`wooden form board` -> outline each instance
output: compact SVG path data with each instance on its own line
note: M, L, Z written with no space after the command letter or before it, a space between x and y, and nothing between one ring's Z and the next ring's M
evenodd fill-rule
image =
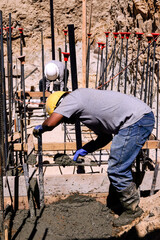
M43 92L38 92L26 91L25 93L26 99L27 97L34 98L36 99L37 98L43 97ZM21 91L17 91L18 97L21 97L21 93L23 97L23 92ZM45 93L45 97L49 97L49 96L51 93L47 91Z
M59 151L63 150L70 151L75 151L76 149L76 142L59 143L53 142L51 143L43 143L42 146L42 150L45 151ZM160 140L150 140L146 141L143 147L143 149L160 149ZM21 143L15 143L13 146L14 151L21 151L23 149L25 151L28 149L27 144L23 144L23 148ZM101 149L104 150L110 150L111 144L111 142ZM34 148L37 152L38 148L38 144L34 144ZM82 143L83 146L86 143Z

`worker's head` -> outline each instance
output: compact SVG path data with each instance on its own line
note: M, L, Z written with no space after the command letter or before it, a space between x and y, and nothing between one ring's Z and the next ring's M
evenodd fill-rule
M53 81L57 79L59 75L59 69L55 63L51 62L50 62L46 64L45 69L45 76L49 81Z
M60 91L56 91L50 95L47 99L46 104L46 112L50 115L52 114L56 107L59 107L57 106L61 103L61 99L62 100L64 96L65 96L70 92Z

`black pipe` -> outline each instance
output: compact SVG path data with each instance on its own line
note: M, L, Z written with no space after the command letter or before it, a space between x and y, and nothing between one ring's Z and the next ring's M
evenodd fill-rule
M53 4L53 0L50 0L50 13L51 27L51 37L52 51L52 60L55 60L55 46L54 31L54 13Z
M71 24L69 25L68 26L69 40L70 56L71 70L72 88L73 91L78 88L77 71L76 57L75 46L75 39L74 30L74 26L75 25ZM80 122L78 121L77 120L75 124L76 136L76 141L77 149L78 149L82 148L82 144L81 131ZM84 167L79 166L77 170L77 173L84 173Z

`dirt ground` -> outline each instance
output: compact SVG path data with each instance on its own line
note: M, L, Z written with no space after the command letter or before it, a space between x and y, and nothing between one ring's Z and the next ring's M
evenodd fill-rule
M113 228L113 220L115 217L111 211L103 204L90 197L76 194L78 195L73 195L64 200L62 200L56 203L48 205L41 209L36 211L36 217L30 219L28 210L18 210L16 214L11 222L12 237L10 238L13 240L56 240L81 240L79 239L88 240L101 240L99 239L114 240L118 239L121 240L136 240L140 239L147 240L156 240L160 239L160 230L156 230L140 238L134 225L138 223L137 222L130 226L130 230L125 232L125 228Z

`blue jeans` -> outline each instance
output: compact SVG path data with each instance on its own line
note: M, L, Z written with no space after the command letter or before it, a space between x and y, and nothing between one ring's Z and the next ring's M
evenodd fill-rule
M153 112L150 112L142 117L141 119L132 125L126 128L120 130L113 138L111 148L110 155L108 163L108 176L112 185L116 188L117 191L121 191L128 187L133 180L131 169L131 167L133 162L137 156L140 150L148 138L152 131L155 123Z

